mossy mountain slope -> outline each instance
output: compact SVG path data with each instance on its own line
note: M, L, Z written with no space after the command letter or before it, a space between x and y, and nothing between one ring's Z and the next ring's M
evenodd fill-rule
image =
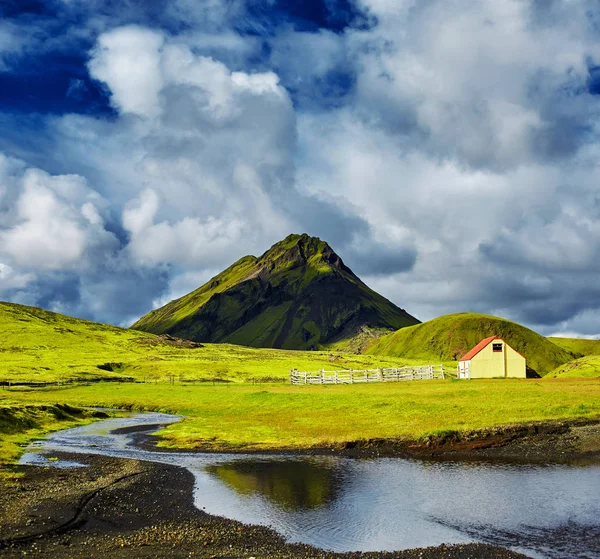
M461 313L442 316L427 322L381 337L366 349L366 353L409 358L438 360L442 361L457 360L484 338L494 335L500 336L510 345L526 357L528 369L542 376L559 366L573 359L573 355L564 349L554 344L546 338L523 326L505 319L486 315L471 313Z
M549 337L548 339L553 343L571 353L577 358L582 357L596 355L600 355L600 340L596 339L567 338L555 337Z
M186 339L205 342L225 342L256 347L266 347L292 349L312 349L322 344L353 336L361 326L382 327L396 330L420 322L409 314L369 288L349 269L327 243L304 234L290 236L276 244L260 257L246 256L193 292L149 313L133 324L131 328L159 334L166 333Z

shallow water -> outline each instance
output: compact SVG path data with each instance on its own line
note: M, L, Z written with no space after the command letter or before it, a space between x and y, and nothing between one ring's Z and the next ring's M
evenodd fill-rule
M110 433L114 429L139 425L153 426L178 421L177 417L152 413L105 421L52 434L49 439L32 444L20 463L65 467L65 462L48 460L43 456L58 451L132 458L186 467L195 477L194 499L197 507L211 513L250 523L270 525L290 541L300 541L336 551L392 550L477 541L502 545L536 558L600 559L600 466L541 465L492 463L430 462L393 458L371 459L150 452L132 446L132 435Z

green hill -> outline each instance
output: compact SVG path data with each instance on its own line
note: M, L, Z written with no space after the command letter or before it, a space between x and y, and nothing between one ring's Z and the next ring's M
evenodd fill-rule
M461 313L442 316L419 325L410 327L382 337L367 347L366 353L417 359L425 359L442 361L457 360L486 336L499 335L515 349L526 357L528 367L542 376L574 358L572 354L531 330L518 324L501 318L473 313Z
M600 355L600 340L592 339L569 338L549 337L548 339L553 343L564 349L577 357L582 357L590 355Z
M600 378L600 355L588 355L561 365L547 375L546 378Z
M121 376L117 373L105 369L118 368L108 366L104 369L97 368L107 363L124 361L124 357L144 350L136 341L149 338L148 334L78 319L34 307L0 302L0 380L43 382L50 381Z
M319 239L304 234L291 236L276 244L260 257L246 256L193 292L149 313L133 324L131 328L159 334L167 334L199 342L226 342L248 346L293 349L314 349L324 344L352 337L363 327L397 329L415 324L419 321L365 285L327 244Z
M577 359L561 365L548 374L546 378L600 378L600 340L590 339L570 338L550 337L549 340L560 347L573 354Z

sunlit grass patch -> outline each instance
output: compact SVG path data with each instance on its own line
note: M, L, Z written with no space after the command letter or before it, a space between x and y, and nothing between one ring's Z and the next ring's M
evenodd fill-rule
M65 404L47 403L35 403L31 401L32 394L23 392L17 399L0 398L0 475L12 475L6 466L15 462L23 452L26 445L34 440L44 438L47 433L100 419L107 417L106 414L85 410ZM47 392L46 397L51 396Z
M505 379L455 382L447 381L421 381L363 385L314 386L254 385L242 384L189 386L171 385L100 385L64 389L57 392L9 393L14 400L61 401L77 405L96 405L177 413L187 416L184 421L168 426L160 432L163 445L172 447L222 449L259 449L306 448L323 445L338 445L361 439L384 438L419 439L436 432L478 429L488 427L554 419L588 418L600 416L600 384L596 381L541 381Z

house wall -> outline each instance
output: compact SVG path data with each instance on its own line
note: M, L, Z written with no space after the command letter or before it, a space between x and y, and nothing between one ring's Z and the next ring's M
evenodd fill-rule
M506 376L514 378L526 378L526 359L508 345L502 340L494 340L471 359L470 368L470 378L485 378L502 377ZM503 352L493 352L493 343L502 343L503 348Z

